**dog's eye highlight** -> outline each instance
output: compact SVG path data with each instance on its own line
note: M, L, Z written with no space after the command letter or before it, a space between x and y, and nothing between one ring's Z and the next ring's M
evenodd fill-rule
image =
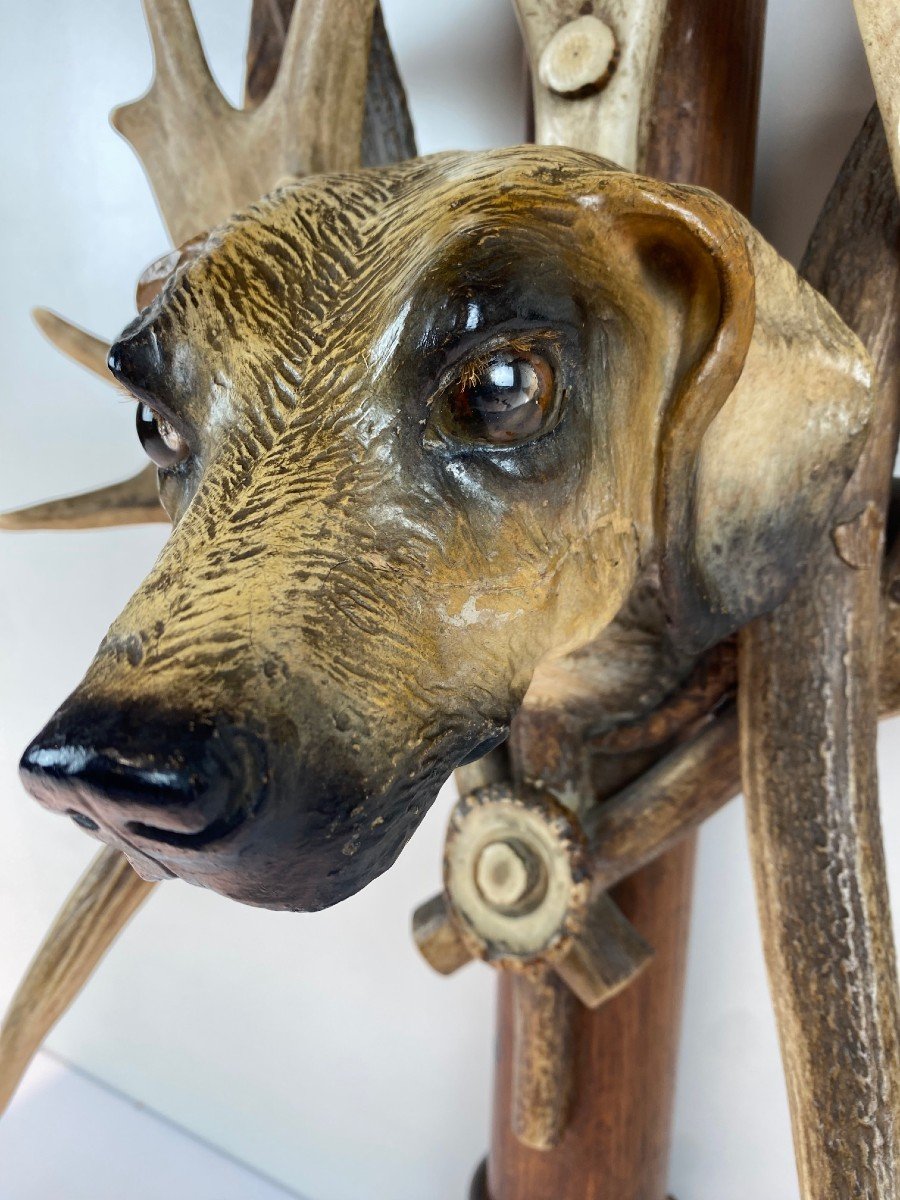
M170 423L149 405L142 402L137 406L136 425L139 439L144 450L150 459L160 468L167 469L175 466L186 459L189 454L189 448L186 442Z
M547 431L556 420L558 406L555 370L548 358L534 350L508 346L466 362L443 387L435 402L432 420L442 434L457 440L501 445L510 445L527 440Z

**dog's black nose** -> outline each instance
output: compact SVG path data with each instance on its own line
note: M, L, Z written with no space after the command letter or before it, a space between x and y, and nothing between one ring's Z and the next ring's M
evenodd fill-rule
M226 834L244 819L254 773L257 790L260 768L246 742L229 723L133 710L88 709L62 710L26 749L19 766L27 790L44 805L71 817L78 824L113 844L149 849L163 848L199 849Z
M130 391L143 399L166 398L171 371L163 350L158 323L143 313L125 329L109 350L107 365L112 375Z

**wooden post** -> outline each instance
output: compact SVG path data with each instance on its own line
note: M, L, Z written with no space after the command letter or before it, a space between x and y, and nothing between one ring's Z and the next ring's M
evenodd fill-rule
M491 1150L486 1171L475 1180L473 1195L500 1200L662 1200L666 1193L668 1157L694 860L694 838L689 838L618 886L612 894L625 915L656 950L652 963L623 993L594 1013L575 1003L574 1038L575 1079L571 1121L558 1147L542 1152L525 1147L512 1133L514 982L501 974L499 981L497 1065ZM648 174L709 187L746 212L751 198L765 0L672 0L661 50L659 76L647 154Z

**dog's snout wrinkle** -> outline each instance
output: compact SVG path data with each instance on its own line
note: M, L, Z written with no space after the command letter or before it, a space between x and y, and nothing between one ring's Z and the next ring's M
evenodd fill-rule
M175 848L190 849L201 849L210 844L222 840L240 826L247 816L247 809L239 808L227 816L217 819L204 828L194 832L188 832L165 829L135 821L129 821L126 826L128 833L137 838L159 843Z

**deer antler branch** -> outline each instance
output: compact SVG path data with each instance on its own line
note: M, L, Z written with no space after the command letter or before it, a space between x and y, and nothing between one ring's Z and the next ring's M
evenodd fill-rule
M588 13L578 0L513 0L531 65L536 141L542 144L563 144L592 151L635 171L641 168L646 144L658 53L669 0L606 0L601 15Z
M51 1028L66 1011L130 917L152 890L153 884L142 880L118 851L105 847L93 860L54 921L18 987L0 1029L0 1114L4 1111L28 1065Z
M110 384L112 380L107 364L109 344L105 341L51 310L44 308L35 308L32 312L32 316L37 326L47 339L64 355L100 377Z
M359 165L374 0L298 0L292 15L279 71L270 93L255 112L281 129L283 141L282 167L263 189L270 188L279 175L348 171Z
M73 530L151 523L165 523L170 520L159 500L156 468L150 465L134 476L119 483L0 514L0 529L8 531Z
M291 17L280 67L271 91L260 104L237 110L226 101L210 73L188 0L143 0L154 56L154 78L148 91L138 100L113 112L112 124L132 145L144 166L174 245L214 226L271 189L284 176L353 169L359 162L374 0L298 0Z
M156 469L151 465L133 477L106 487L0 514L0 529L9 531L64 530L86 529L135 524L166 522L170 520L159 502ZM111 384L112 378L107 366L108 343L48 309L36 308L32 315L39 329L57 349L67 357Z
M900 188L900 2L896 0L854 0L854 6L875 89L878 104L885 129L896 182Z

